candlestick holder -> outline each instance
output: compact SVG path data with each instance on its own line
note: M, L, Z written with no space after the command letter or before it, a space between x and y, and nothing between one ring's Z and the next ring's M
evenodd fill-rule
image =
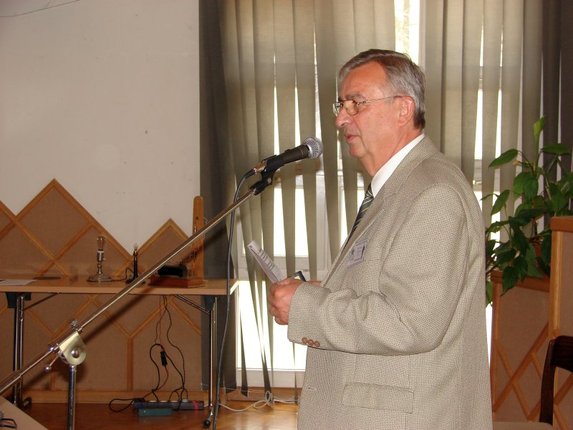
M97 273L91 276L87 278L89 282L110 282L113 278L103 273L103 263L105 260L104 250L105 240L104 236L98 236L97 241L98 247L96 256L97 264Z

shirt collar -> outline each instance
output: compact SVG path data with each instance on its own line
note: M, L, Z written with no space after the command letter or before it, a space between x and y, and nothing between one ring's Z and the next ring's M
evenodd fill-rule
M426 136L422 133L405 146L399 151L378 170L372 179L371 184L373 194L375 197L385 183L396 169L401 162L407 155L407 154Z

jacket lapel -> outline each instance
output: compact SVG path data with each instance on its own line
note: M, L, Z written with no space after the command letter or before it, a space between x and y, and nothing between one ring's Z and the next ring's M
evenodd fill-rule
M412 150L399 165L375 197L370 207L357 227L350 237L348 237L342 246L340 251L334 261L332 266L323 282L326 283L331 276L345 259L348 253L370 224L383 212L384 204L390 197L398 192L404 182L419 163L439 152L430 139L426 137L418 144Z

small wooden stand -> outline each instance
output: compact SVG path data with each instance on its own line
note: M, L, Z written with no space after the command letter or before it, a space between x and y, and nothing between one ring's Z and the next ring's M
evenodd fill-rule
M157 286L196 287L203 284L204 280L204 238L200 237L191 245L191 249L187 256L182 260L181 264L185 266L187 270L187 277L169 276L164 276L154 275L150 277L149 285ZM195 233L204 227L204 209L203 198L199 196L194 197L193 214L193 233Z

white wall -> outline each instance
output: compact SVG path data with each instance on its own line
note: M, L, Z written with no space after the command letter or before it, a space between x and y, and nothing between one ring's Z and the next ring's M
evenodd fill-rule
M142 244L170 217L190 235L193 197L199 194L199 91L198 0L0 0L0 200L16 214L54 177L130 252L134 243Z

